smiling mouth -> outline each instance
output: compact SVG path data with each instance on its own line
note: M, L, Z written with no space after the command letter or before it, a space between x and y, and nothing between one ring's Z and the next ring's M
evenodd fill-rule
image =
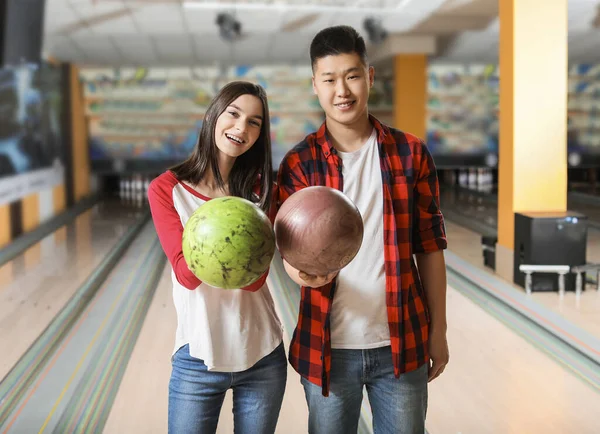
M246 142L242 139L236 136L229 134L226 133L225 136L232 142L236 144L241 145L245 143Z
M355 102L356 101L351 101L342 103L334 104L337 108L344 109L346 109L352 106Z

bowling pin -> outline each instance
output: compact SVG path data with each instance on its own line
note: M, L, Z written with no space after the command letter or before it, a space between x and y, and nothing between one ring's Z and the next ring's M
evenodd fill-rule
M471 188L476 186L477 178L476 169L470 168L469 167L468 174L468 184Z
M466 171L463 169L461 169L459 173L459 185L464 187L465 186L467 185L468 177Z

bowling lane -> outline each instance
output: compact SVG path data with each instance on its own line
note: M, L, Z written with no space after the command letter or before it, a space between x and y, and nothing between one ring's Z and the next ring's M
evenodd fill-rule
M171 266L167 263L131 357L103 432L108 433L142 432L147 434L167 432L168 386L171 369L170 359L173 348L177 319L172 299ZM288 363L288 376L286 390L276 434L305 434L308 430L308 415L303 390L297 374ZM289 310L295 308L289 304L295 299L294 294L287 294L289 280L284 277L276 259L268 281L275 301L276 308L284 326L284 339L287 350L293 328L290 323L291 317ZM221 411L217 434L233 433L232 394L228 391Z
M449 286L447 300L450 361L443 375L430 384L427 428L431 434L442 433L500 433L504 434L513 433L545 434L574 432L591 434L598 432L597 411L600 406L600 393L574 375L545 354L543 350L535 347L500 321L487 313L460 291Z
M54 351L48 355L39 367L31 371L21 363L0 386L0 398L4 405L0 409L0 432L12 433L49 432L62 433L102 431L103 427L128 359L153 296L165 259L151 222L143 218L143 225L127 249L94 293L89 295L81 313L57 343Z
M0 378L4 377L82 284L94 271L108 252L120 239L126 231L144 212L143 208L122 203L118 198L101 202L80 215L71 223L58 229L0 268L0 355Z
M592 433L597 427L596 411L600 403L600 394L586 383L549 357L498 319L493 317L461 291L448 287L448 332L451 360L445 373L430 385L430 396L427 425L429 433L557 433L571 432ZM170 268L167 264L105 427L104 433L123 432L161 433L166 431L168 386L170 371L170 357L176 323L176 317L171 298ZM298 434L307 432L307 411L302 388L297 374L289 367L286 393L276 433ZM286 346L289 341L298 307L298 295L286 278L277 257L268 280L284 327ZM228 394L221 412L218 434L233 432L231 408L231 394ZM359 433L369 433L372 420L366 400L363 405Z
M600 207L596 202L596 204L579 199L576 195L569 195L568 200L568 209L578 212L587 216L590 223L590 227L596 229L600 229Z
M455 188L451 186L443 186L441 198L442 202L450 207L451 211L458 212L464 215L469 216L482 222L491 227L497 228L497 192L487 192L471 190L463 187ZM568 210L586 215L588 219L590 229L600 229L600 199L592 196L588 197L584 197L576 194L569 194L567 205ZM453 209L456 205L457 209Z
M497 229L497 205L490 196L484 196L479 193L468 194L465 190L445 187L441 189L440 198L441 207L447 218L462 222L469 222L469 227L480 233L484 233L488 234L495 233Z
M150 434L166 432L168 403L168 384L171 371L170 357L174 343L174 337L177 321L172 299L171 267L167 264L130 360L104 430L105 433L142 432ZM276 253L268 279L277 312L284 328L284 340L287 353L298 313L300 297L299 289L285 273L280 257ZM308 414L303 389L298 375L288 363L288 375L285 393L276 434L304 434L308 432ZM217 434L233 433L232 394L228 391L221 411ZM370 426L371 417L366 399L363 403L358 434L368 434L373 432Z
M585 291L578 297L572 292L567 292L562 299L556 292L535 292L530 295L531 299L539 303L565 319L596 337L600 338L600 300L600 295L593 285L588 284ZM488 272L494 271L484 266L480 241L480 236L477 232L457 224L450 220L446 220L449 250L468 262L473 266ZM590 253L588 248L588 260L594 260L592 254L598 255L600 244L600 232L591 230L589 237L596 246L595 251ZM511 282L507 282L520 291L525 291Z
M168 386L171 368L170 358L174 343L177 319L172 299L171 266L167 261L164 268L135 346L133 350L103 431L107 433L130 433L141 432L149 434L167 432Z
M450 188L443 188L440 197L442 209L448 220L461 225L478 234L495 234L497 230L497 206L496 197L491 195L483 195L477 192L471 194L464 189L458 190ZM600 207L576 203L578 204L568 208L588 216L591 222L588 231L586 254L587 261L596 263L600 262L600 226ZM480 236L476 241L478 248L481 240Z

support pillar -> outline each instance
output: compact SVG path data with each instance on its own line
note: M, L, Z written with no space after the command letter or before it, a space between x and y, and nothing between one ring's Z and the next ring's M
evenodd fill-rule
M394 127L423 139L426 140L427 106L427 54L397 54L394 59Z
M514 214L520 212L565 212L567 205L567 87L568 83L567 42L567 0L499 0L500 34L499 60L500 68L500 89L499 118L500 124L498 198L498 242L496 250L496 272L508 280L513 281Z

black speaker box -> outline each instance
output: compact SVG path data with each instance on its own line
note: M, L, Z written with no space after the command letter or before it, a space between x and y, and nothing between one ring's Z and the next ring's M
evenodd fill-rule
M518 269L521 264L537 265L582 265L586 263L587 225L587 217L581 214L568 211L561 213L540 212L530 213L515 213L514 244L514 282L524 288L525 282L525 274ZM532 291L558 291L558 273L532 273ZM565 289L569 291L575 288L575 274L568 273L565 280Z

